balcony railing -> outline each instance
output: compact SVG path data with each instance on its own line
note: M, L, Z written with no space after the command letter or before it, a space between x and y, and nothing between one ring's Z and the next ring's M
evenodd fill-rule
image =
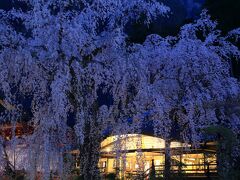
M211 163L213 164L197 164L180 166L178 165L171 165L171 168L170 173L172 177L178 177L180 176L192 178L190 177L216 177L217 175L217 164L215 163ZM152 167L150 167L150 168L144 171L127 171L121 173L124 175L125 179L149 179L152 169ZM164 171L164 165L155 165L154 170L155 168L155 177L163 177ZM100 168L101 173L104 174L106 173L104 168Z

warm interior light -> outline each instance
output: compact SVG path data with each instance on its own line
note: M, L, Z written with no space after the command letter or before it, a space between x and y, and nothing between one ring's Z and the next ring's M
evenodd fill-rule
M164 156L165 140L161 138L149 136L149 135L128 134L128 135L115 136L111 136L105 139L101 144L102 149L101 150L106 157L100 158L100 162L106 161L106 166L105 173L113 173L117 170L115 169L125 167L125 172L132 172L146 170L150 168L152 164L152 160L154 159L154 164L156 169L163 171L164 169L164 161L165 157ZM175 167L177 163L180 161L188 166L182 168L187 169L192 171L186 171L186 173L195 172L195 166L201 167L202 170L204 167L202 161L203 157L203 153L199 154L196 154L186 151L181 154L171 154L171 159L174 163L174 169L179 167ZM190 147L190 145L186 143L176 142L178 141L172 141L170 147L174 149L183 149L183 147ZM115 146L122 149L122 152L126 160L121 157L117 161L119 161L118 165L116 164L116 157ZM145 150L139 153L138 149Z

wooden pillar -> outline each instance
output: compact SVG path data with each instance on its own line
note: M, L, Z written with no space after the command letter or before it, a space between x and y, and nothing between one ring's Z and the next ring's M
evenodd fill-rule
M106 171L105 173L108 173L109 171L108 167L109 169L109 158L107 158L106 165L106 169L105 167Z
M204 171L207 177L207 179L210 179L210 166L208 165L210 165L206 158L206 152L204 152Z
M203 154L204 158L204 171L206 174L206 154L204 150Z
M179 172L182 173L182 165L183 167L182 158L182 152L180 155L180 159Z

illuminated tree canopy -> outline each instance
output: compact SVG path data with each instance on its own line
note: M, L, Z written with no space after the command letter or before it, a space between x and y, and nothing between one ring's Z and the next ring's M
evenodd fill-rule
M36 176L36 171L43 170L45 179L49 179L51 171L55 171L64 178L70 173L70 166L63 154L68 154L76 144L80 152L80 169L85 179L99 179L98 163L100 143L105 137L105 130L108 134L119 135L125 133L141 131L141 121L152 121L155 134L170 140L174 124L178 124L180 129L179 138L188 143L198 144L202 139L203 129L211 125L224 125L231 129L235 134L239 136L240 120L236 114L224 117L225 113L223 108L209 107L209 103L236 97L240 92L239 82L230 75L231 69L230 61L232 57L239 59L240 51L229 39L234 38L239 39L239 29L232 31L224 37L221 36L215 22L211 21L206 11L202 13L201 18L194 23L183 26L176 37L162 37L155 34L149 35L143 44L132 43L127 41L126 27L133 22L142 21L147 25L155 18L169 14L171 9L156 0L93 0L89 1L68 0L64 1L56 0L30 0L25 1L27 8L23 9L0 10L0 94L3 101L15 107L2 113L0 119L0 123L11 123L14 127L21 120L32 126L33 132L20 138L13 138L7 142L1 137L0 142L0 156L3 160L3 170L6 165L5 143L12 147L23 141L25 145L21 155L23 165L32 180ZM24 107L27 100L32 115L23 120ZM142 118L145 112L149 112L148 118ZM73 121L73 127L68 126L68 121ZM127 121L129 117L133 118L131 124ZM100 99L105 96L109 101ZM238 152L235 147L232 153ZM220 118L216 110L221 112Z

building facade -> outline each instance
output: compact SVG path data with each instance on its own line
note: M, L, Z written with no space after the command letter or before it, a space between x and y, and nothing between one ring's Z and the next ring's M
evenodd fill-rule
M126 179L131 179L132 176L143 175L148 176L152 170L152 166L154 166L154 170L157 176L163 176L166 154L165 147L166 143L164 139L148 135L138 134L126 134L128 135L113 136L107 137L101 144L101 156L99 162L99 167L103 175L111 173L117 174L122 177L126 177ZM171 141L169 148L171 165L170 169L172 174L180 174L190 176L209 176L217 173L216 154L216 143L211 142L200 144L198 148L193 147L189 144L179 142L175 141Z

